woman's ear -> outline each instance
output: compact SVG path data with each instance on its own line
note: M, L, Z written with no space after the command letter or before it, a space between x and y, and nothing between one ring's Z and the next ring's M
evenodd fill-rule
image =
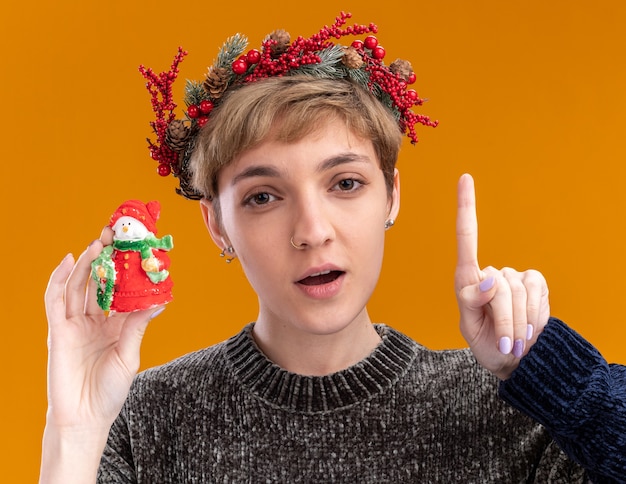
M398 215L400 207L400 177L399 172L396 167L394 170L394 176L393 187L389 203L390 204L388 218L392 220L396 219Z
M227 248L231 245L230 244L219 221L219 218L216 213L215 204L210 200L203 198L200 202L200 207L204 222L209 232L212 239L221 251Z

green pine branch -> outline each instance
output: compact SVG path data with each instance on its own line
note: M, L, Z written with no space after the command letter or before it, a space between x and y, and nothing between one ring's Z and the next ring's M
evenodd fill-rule
M318 54L321 60L320 63L299 66L294 72L300 73L322 78L340 78L345 76L346 68L341 61L344 54L343 49L340 45L335 45L327 49L322 50Z
M187 80L185 87L185 96L184 100L188 108L191 105L199 105L201 101L207 99L207 95L202 85L204 83L197 81Z
M235 34L227 39L221 48L214 63L215 67L230 69L232 64L238 57L244 53L248 43L248 38L240 34Z

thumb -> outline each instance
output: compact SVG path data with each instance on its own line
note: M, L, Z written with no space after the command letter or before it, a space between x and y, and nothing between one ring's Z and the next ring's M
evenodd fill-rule
M139 368L140 360L140 347L148 325L151 321L165 310L165 306L161 306L156 308L134 312L128 315L121 332L118 346L119 356L125 363L128 368L136 372Z
M461 330L466 338L469 334L473 334L478 328L474 330L473 325L482 322L484 312L484 308L493 298L496 291L496 278L493 276L488 276L478 283L469 285L462 288L458 293L458 303L460 314Z

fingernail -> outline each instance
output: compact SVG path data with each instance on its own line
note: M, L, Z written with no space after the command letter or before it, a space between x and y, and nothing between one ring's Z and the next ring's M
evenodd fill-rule
M491 276L481 281L479 285L479 289L483 292L489 291L494 285L495 281L495 277Z
M165 309L165 307L160 307L160 308L153 312L150 317L149 319L151 320L155 318L161 314Z
M512 351L513 355L517 358L521 358L523 354L524 348L524 343L522 339L516 339L514 343Z
M503 354L507 355L511 353L512 347L511 339L509 337L505 336L505 337L500 338L498 346L499 351Z
M528 324L527 327L526 340L528 340L532 339L534 332L534 327L530 324Z

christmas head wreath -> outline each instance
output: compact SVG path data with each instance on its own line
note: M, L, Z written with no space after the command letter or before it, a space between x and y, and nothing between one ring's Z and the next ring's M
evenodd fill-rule
M180 47L169 70L158 74L142 65L138 68L147 81L146 86L151 96L152 107L157 119L150 123L156 136L156 141L148 140L150 155L158 164L158 173L163 176L173 175L179 179L180 187L176 189L177 193L189 199L198 200L203 196L192 187L189 163L198 132L210 119L211 112L220 102L228 90L264 78L300 74L321 78L350 79L367 89L394 114L401 131L414 143L418 142L414 125L436 126L438 121L432 121L426 116L414 113L411 107L422 105L424 101L410 85L415 82L415 74L409 61L397 59L388 66L384 64L385 51L373 34L378 30L376 24L345 26L350 14L342 12L331 26L325 26L317 33L308 38L299 37L292 42L289 34L283 30L276 30L266 37L260 48L246 51L247 39L239 33L227 39L203 81L187 81L185 92L186 111L184 119L176 119L172 90L172 85L179 73L179 64L188 53ZM363 35L364 40L355 40L348 46L334 43L332 39Z

